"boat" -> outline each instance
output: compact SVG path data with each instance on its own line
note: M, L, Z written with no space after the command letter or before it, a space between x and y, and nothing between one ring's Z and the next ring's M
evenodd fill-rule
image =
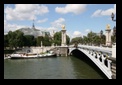
M56 55L54 54L44 53L46 54L40 54L39 53L38 58L45 58L52 57L56 57Z
M10 59L10 54L4 54L4 59Z
M38 57L43 58L52 57L56 57L56 54L53 53L53 51L50 51L50 52L42 54L39 54Z
M36 53L15 53L10 55L11 59L27 59L34 58L38 58L38 54Z
M10 59L12 57L8 56L6 57L3 58L5 59Z
M37 58L43 58L52 57L56 57L56 56L53 52L49 51L51 52L43 53L45 54L32 53L18 52L11 54L10 57L12 59L24 59Z

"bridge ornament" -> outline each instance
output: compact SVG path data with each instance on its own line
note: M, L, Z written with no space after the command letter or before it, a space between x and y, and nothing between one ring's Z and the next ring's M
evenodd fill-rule
M108 30L110 29L110 25L108 23L106 26L107 31Z
M65 30L65 25L60 26L62 27L62 30Z
M111 51L104 49L99 48L97 47L87 46L81 45L80 47L79 45L77 49L82 52L94 62L101 70L109 79L112 79L111 75L112 77L111 64L111 60L107 59L110 57L111 57L112 53ZM77 48L69 48L69 52L71 53L68 54L72 53L72 51L76 49Z

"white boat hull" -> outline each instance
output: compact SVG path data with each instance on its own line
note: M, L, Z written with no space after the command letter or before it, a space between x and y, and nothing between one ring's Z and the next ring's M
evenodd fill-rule
M35 55L31 54L24 54L26 55L20 54L13 54L10 56L12 60L13 59L24 59L37 58L43 58L52 57L56 57L56 55L48 53L46 54L35 54L37 55L33 54Z
M30 56L19 54L12 54L11 57L11 59L26 59L33 58L37 58L39 56L37 55L30 55L32 56L28 55Z

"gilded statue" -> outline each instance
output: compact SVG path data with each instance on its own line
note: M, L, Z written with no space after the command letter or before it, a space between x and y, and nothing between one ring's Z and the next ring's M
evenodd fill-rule
M65 25L62 25L62 30L66 29L65 28Z
M106 29L110 29L110 25L108 24L107 23Z

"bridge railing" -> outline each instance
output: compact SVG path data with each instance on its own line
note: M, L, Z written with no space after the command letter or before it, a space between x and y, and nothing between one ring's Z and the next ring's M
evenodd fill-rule
M92 61L97 65L98 65L98 66L105 74L110 80L111 78L112 73L111 70L111 63L112 61L108 59L108 58L112 56L112 52L109 50L102 49L90 47L77 47L80 49L84 49L82 51L89 56L89 59L90 57Z

